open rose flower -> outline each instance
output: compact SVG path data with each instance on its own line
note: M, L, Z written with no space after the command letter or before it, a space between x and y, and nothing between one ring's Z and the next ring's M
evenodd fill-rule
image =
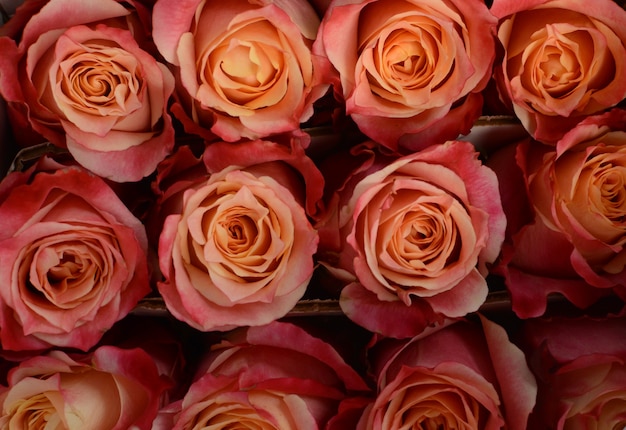
M508 213L530 212L511 234L510 244L505 245L501 269L506 278L513 299L514 309L520 317L540 316L545 310L547 296L551 293L561 293L579 307L586 307L613 291L626 298L626 254L624 247L626 236L624 221L626 208L626 111L616 109L601 115L588 117L564 136L555 146L546 145L527 139L517 145L515 159L510 154L500 167L493 166L498 173L504 198L519 205L528 195L527 208L511 208Z
M116 0L104 0L88 4L80 0L50 0L35 10L31 7L32 2L19 9L14 20L24 20L23 14L30 14L20 34L14 35L15 40L7 36L0 38L0 92L8 103L10 117L16 130L25 129L32 130L56 145L66 148L80 164L101 176L120 182L137 181L153 172L157 164L172 150L175 133L166 107L174 88L174 78L169 70L140 45L137 39L150 29L142 29L136 12ZM27 145L34 141L27 134L21 143Z
M499 18L498 37L505 51L502 63L496 67L496 75L500 90L504 98L511 102L516 115L534 138L545 143L553 144L568 130L587 116L598 113L619 103L626 97L626 11L613 0L599 0L592 3L579 0L534 0L521 2L516 0L494 0L490 11Z
M460 141L450 141L400 158L386 157L373 151L367 143L348 153L331 158L326 166L330 185L333 174L336 180L342 171L350 174L345 181L337 180L330 186L329 216L320 223L320 260L336 274L351 282L341 291L341 306L350 318L372 331L395 337L409 337L418 333L427 325L442 317L460 317L477 310L486 299L488 265L498 257L504 236L506 222L499 197L496 175L481 163L472 144ZM350 163L357 165L353 170Z
M527 151L524 158L529 191L534 206L549 228L563 232L575 248L570 258L574 267L590 284L600 287L626 286L626 226L624 222L626 215L626 110L616 110L602 115L590 117L565 135L557 144L555 150L546 151L544 146L530 144L520 147L520 151Z
M525 341L523 347L527 353L529 362L538 382L537 404L531 416L529 428L540 430L599 429L623 429L626 425L626 324L624 317L610 316L600 319L584 318L571 318L535 319L525 321L523 331Z
M525 430L529 415L535 404L537 388L535 380L526 363L523 352L510 342L504 329L481 316L481 324L462 321L431 329L412 339L400 342L387 339L374 346L371 360L378 379L376 399L365 410L356 426L356 430L384 430L416 428L424 429L491 430L507 429L514 430Z
M160 267L165 279L157 285L168 308L174 316L201 330L225 330L243 325L262 325L285 315L304 294L313 272L313 256L317 249L318 236L307 216L305 209L307 181L311 176L292 167L288 158L292 153L271 141L252 141L238 143L216 142L208 146L204 154L208 174L200 180L185 179L188 189L177 191L183 198L178 210L165 218L158 246ZM261 156L258 164L247 164L257 156ZM311 168L315 167L310 160L300 164ZM177 204L170 202L168 206L174 208Z
M393 150L417 150L427 145L457 138L459 134L468 132L480 114L483 100L480 93L489 81L495 56L495 35L496 19L492 16L482 0L363 0L357 1L338 0L331 2L322 21L314 51L326 56L339 75L334 89L345 102L346 111L367 136Z
M159 375L156 366L147 353L140 349L121 349L104 345L88 355L72 356L60 351L53 351L45 355L28 359L10 371L8 378L9 385L0 392L0 402L1 408L0 427L24 430L47 428L64 429L78 428L96 430L130 429L149 430L158 410L160 396L169 383Z
M0 185L0 284L4 285L0 290L0 341L5 350L36 350L54 346L72 347L85 350L93 346L114 323L129 313L142 297L150 291L147 257L147 240L144 227L102 179L79 167L61 167L56 170L10 174Z
M227 2L216 0L196 0L182 3L177 0L157 0L154 9L154 41L165 59L174 65L179 79L177 93L179 103L173 107L173 112L184 123L187 130L209 139L216 135L227 141L236 141L242 138L255 139L296 129L313 114L313 103L327 91L328 85L321 82L322 69L312 55L311 48L317 34L319 19L311 5L305 0L232 0Z
M365 392L369 390L364 381L330 344L309 334L293 324L274 322L265 326L255 327L231 333L221 342L213 346L203 361L197 377L182 400L171 408L172 425L158 428L180 430L187 430L209 428L248 428L292 430L315 430L324 428L327 421L336 414L339 402L352 392Z

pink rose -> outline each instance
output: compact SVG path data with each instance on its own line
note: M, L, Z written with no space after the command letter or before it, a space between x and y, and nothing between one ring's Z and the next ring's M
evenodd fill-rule
M529 428L540 430L593 429L622 429L626 424L626 336L626 322L624 318L610 316L602 319L593 319L588 317L576 318L567 318L535 319L526 321L524 327L525 348L532 371L537 376L538 387L537 405L530 418Z
M526 144L519 151L527 151L524 158L525 168L531 201L548 227L554 230L563 232L575 249L571 256L572 263L577 272L590 284L600 287L626 286L626 249L626 227L624 223L626 212L626 110L615 110L605 114L587 118L566 134L557 144L555 149L547 150L539 145Z
M516 0L494 0L490 11L499 18L498 37L505 50L504 58L496 68L496 76L502 96L512 103L515 113L525 127L536 140L552 144L584 117L598 113L619 103L626 97L626 11L613 0L598 0L591 3L583 0L534 0L521 2Z
M344 360L330 344L309 334L298 326L286 323L274 322L268 325L231 332L223 341L214 345L204 359L197 376L182 401L178 403L172 416L174 430L211 427L228 428L235 427L315 430L324 428L325 423L336 413L339 402L352 392L365 392L369 390L362 378Z
M485 277L488 273L488 265L498 257L504 236L506 222L499 197L496 175L478 160L478 154L472 144L460 141L450 141L401 158L386 157L376 153L368 143L330 159L325 167L331 193L328 216L320 225L320 258L330 270L350 283L341 291L341 307L351 319L372 331L395 337L412 337L429 324L443 317L460 317L477 310L486 299L488 288ZM341 172L346 172L348 177L342 180Z
M326 56L339 75L334 89L345 102L346 113L351 116L363 133L392 150L418 150L429 144L454 139L461 133L467 133L480 114L483 100L480 93L488 83L495 54L495 29L497 21L490 13L482 0L384 0L363 0L357 1L340 0L331 2L322 21L314 51Z
M130 312L140 299L150 291L147 257L147 240L144 227L102 179L78 167L60 167L50 172L11 173L0 185L0 284L0 340L3 348L10 350L35 350L55 346L71 347L86 350L96 344L107 329Z
M305 205L308 190L321 192L322 180L309 187L311 177L322 179L312 162L296 144L290 149L272 142L259 140L239 143L216 142L208 146L203 156L208 173L205 177L184 179L188 186L184 191L174 183L171 187L182 199L170 195L168 206L176 211L165 219L158 244L160 267L165 279L157 285L168 308L173 315L200 330L226 330L243 325L262 325L285 315L303 295L313 273L313 256L317 249L318 237L306 214ZM299 162L294 160L295 153L304 159ZM260 155L259 164L250 163Z
M490 165L498 172L503 194L509 196L506 200L518 206L507 209L507 213L527 212L526 219L519 222L517 229L510 232L511 239L504 248L501 272L505 275L513 300L513 308L519 316L528 317L541 315L545 310L546 301L549 293L560 293L577 306L584 308L613 291L626 298L626 254L624 247L626 236L623 219L626 214L626 194L623 187L626 182L626 111L614 110L605 114L588 117L570 131L553 147L527 139L516 145L516 155L509 150L509 155L500 154L492 158ZM528 202L522 204L527 193Z
M328 85L321 82L322 71L310 50L317 34L320 19L306 0L234 0L226 2L213 0L204 1L198 0L182 3L177 0L157 0L154 9L154 40L164 58L174 66L179 78L177 92L180 104L174 106L173 111L189 131L211 140L216 135L227 141L236 141L242 138L256 139L279 133L295 130L313 114L313 102L326 93Z
M356 430L376 430L408 428L476 430L494 430L498 429L525 430L529 415L535 404L537 386L520 349L510 342L504 329L481 316L482 325L464 321L449 324L428 330L417 337L404 341L383 340L374 346L372 355L373 368L378 381L376 399L364 410Z
M26 24L15 38L0 37L0 92L8 103L10 117L18 138L24 146L36 142L30 134L22 135L21 129L30 130L57 145L66 148L80 164L99 175L118 182L137 181L153 172L157 164L173 149L174 131L166 106L174 88L174 79L170 71L139 44L148 28L142 28L137 13L148 15L149 11L136 12L124 3L113 0L103 0L91 5L79 0L50 0L33 11L31 0L18 10L15 19Z
M1 415L0 427L23 430L38 428L77 428L97 430L130 429L150 430L157 413L159 398L168 383L158 375L156 365L142 349L126 350L103 345L92 353L82 356L71 356L59 350L26 360L10 371L8 378L9 385L0 394Z

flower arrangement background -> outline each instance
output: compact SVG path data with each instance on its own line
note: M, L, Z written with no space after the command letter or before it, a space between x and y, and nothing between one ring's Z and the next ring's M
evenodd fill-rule
M312 1L29 0L3 5L3 23L0 27L1 164L0 201L0 423L13 427L184 429L199 428L366 429L423 428L516 429L621 428L626 425L626 346L624 342L626 286L626 11L620 2L565 0L410 0Z

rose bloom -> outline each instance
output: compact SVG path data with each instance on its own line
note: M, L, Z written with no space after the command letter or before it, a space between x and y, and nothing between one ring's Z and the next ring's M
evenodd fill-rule
M255 139L296 129L313 114L313 103L327 91L328 85L321 82L322 71L310 51L317 34L319 19L311 5L306 0L234 0L226 2L215 0L198 0L181 3L176 0L157 0L154 9L154 40L159 50L167 61L174 65L179 79L177 93L179 103L172 108L175 115L184 123L187 130L209 139L216 135L227 141L236 141L242 138Z
M166 107L174 88L174 78L169 70L140 45L141 35L150 29L142 28L137 13L116 0L104 0L88 4L80 0L26 1L12 20L25 23L20 33L0 38L0 92L7 101L11 120L20 143L28 146L37 140L20 129L30 130L60 147L66 148L79 163L99 175L118 182L137 181L153 172L157 165L173 148L175 133ZM8 32L15 27L8 24ZM149 11L141 10L148 17Z
M0 280L3 287L0 291L0 341L5 350L35 350L55 346L71 347L85 350L93 346L114 323L129 313L142 297L150 291L147 257L147 240L144 227L103 180L79 167L58 167L56 171L15 172L6 177L0 185Z
M541 315L545 309L546 297L553 292L563 293L572 303L584 308L612 291L626 298L625 252L626 230L623 222L626 211L626 111L617 109L600 115L588 117L570 131L554 146L543 145L528 138L517 145L514 161L511 156L500 168L493 167L498 173L503 193L520 202L528 189L528 205L531 212L512 234L511 246L505 246L502 263L514 301L520 300L514 307L524 317ZM519 166L516 180L514 170L514 162ZM507 212L520 212L520 208L513 208ZM519 186L512 186L515 180Z
M586 308L611 291L607 289L599 289L590 285L576 273L569 256L574 252L573 246L562 233L549 229L534 210L529 199L525 177L517 163L516 158L519 140L492 153L486 164L495 171L499 179L501 197L507 220L507 232L498 263L492 270L495 274L503 277L507 289L510 295L512 311L520 318L538 317L546 311L549 300L554 296L564 297L579 308Z
M207 428L254 428L290 430L315 430L324 428L325 423L336 413L339 402L351 392L364 392L369 390L364 381L330 344L309 334L294 324L273 322L265 326L253 327L232 332L219 343L212 346L210 352L204 357L197 376L183 399L171 408L170 417L172 421L168 427L165 420L158 429L197 430Z
M580 0L534 0L522 2L514 0L494 0L490 11L499 18L498 37L505 51L503 60L496 68L496 77L502 96L511 103L516 115L534 138L545 143L554 144L563 134L586 116L596 114L621 102L626 96L626 11L613 0L599 0L592 3Z
M319 225L320 235L319 258L334 274L347 280L349 284L341 291L341 306L345 313L356 322L374 332L396 337L411 337L441 316L460 317L477 310L486 298L488 265L498 257L504 236L506 220L501 206L496 175L481 163L473 145L462 141L450 141L401 158L386 157L374 150L366 143L348 153L339 154L326 162L331 194L328 215ZM339 179L340 172L348 172L347 178Z
M529 428L540 430L609 429L623 429L626 425L626 330L626 322L623 317L611 316L594 320L590 317L568 318L534 319L525 321L523 329L525 341L523 347L526 351L531 368L536 375L539 388L536 407L531 415Z
M374 401L366 407L356 427L357 430L393 430L406 428L476 430L494 430L498 429L525 430L529 415L535 404L537 385L520 349L510 342L504 329L481 316L482 324L460 321L429 329L417 337L401 341L383 340L374 346L374 353L370 354L373 369L377 377L377 395Z
M43 356L34 357L23 362L9 372L8 387L2 389L0 396L1 411L0 427L20 430L49 428L60 429L74 429L78 428L98 430L117 429L140 429L149 430L157 413L159 397L169 383L160 376L150 356L141 349L122 349L106 345L85 356L72 356L60 351L53 351Z
M571 256L572 265L588 282L599 287L626 286L624 271L626 263L626 226L624 222L626 215L626 110L615 110L599 116L589 117L568 133L558 142L555 150L546 151L542 146L528 144L520 148L525 154L527 180L532 202L550 229L564 232L576 249Z
M480 114L483 101L481 93L489 81L495 54L495 33L496 21L482 0L363 0L359 1L337 0L328 5L313 52L326 56L338 74L335 90L340 98L345 100L346 113L351 116L363 133L392 150L417 150L429 144L457 138L460 133L467 133Z
M271 152L277 148L271 142L251 141L237 144L224 142L211 144L204 155L210 174L201 181L193 181L184 192L180 210L166 217L159 239L158 249L160 266L165 281L158 283L158 288L168 308L173 315L200 330L226 330L243 325L262 325L285 315L303 295L312 276L314 267L313 256L317 249L318 236L304 210L305 194L302 179L287 163L277 160L262 162L244 167L233 164L220 165L240 151L243 163L246 155L254 155L265 147Z

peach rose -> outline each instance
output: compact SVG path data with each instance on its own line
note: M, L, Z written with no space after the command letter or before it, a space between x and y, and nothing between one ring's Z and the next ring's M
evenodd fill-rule
M131 311L138 301L150 291L147 257L147 240L144 227L102 179L79 167L60 167L52 171L13 173L6 177L0 186L0 282L4 286L0 290L0 341L5 350L36 350L54 346L72 347L86 350L98 342L106 330Z
M350 393L370 390L362 379L344 360L330 344L311 335L296 325L278 322L231 333L221 342L213 346L202 362L197 377L182 400L173 409L173 427L162 427L176 430L212 428L247 428L293 430L315 430L324 428L325 423L336 413L339 402Z
M482 325L462 321L431 329L419 336L406 341L383 340L376 345L372 354L373 369L377 377L377 397L365 410L356 426L356 430L385 430L409 428L475 430L498 430L504 428L512 430L525 430L529 415L535 404L537 388L534 378L527 365L522 351L510 342L504 329L481 316Z
M532 202L550 229L564 232L575 248L571 258L574 267L588 282L599 287L626 286L626 276L624 271L626 267L626 227L623 222L626 215L626 110L616 110L602 115L587 118L564 136L557 144L556 151L543 151L537 146L521 148L527 150L526 161L529 190Z
M181 204L169 203L169 208L181 208L165 218L158 245L160 266L165 279L157 285L168 308L174 316L201 330L225 330L239 326L265 324L286 314L304 294L313 272L313 256L317 249L318 237L307 216L304 207L306 194L302 176L280 157L289 157L289 150L283 154L275 143L263 141L234 143L216 142L208 146L204 155L209 174L200 179L189 179L188 188L183 191L174 184L172 188L183 197ZM261 159L259 164L247 164L251 156L262 153L265 148L270 158ZM242 165L237 166L235 158L239 152Z
M594 287L585 281L575 270L570 257L574 250L572 243L560 232L548 228L541 217L537 215L529 198L526 178L518 163L518 146L523 145L527 138L510 143L490 154L487 165L495 171L498 177L501 197L507 220L507 231L500 258L492 272L503 278L507 289L510 294L512 311L520 318L538 317L546 311L549 302L553 296L565 297L568 301L580 308L586 308L611 292L609 289L602 289Z
M10 371L8 378L9 385L0 394L1 415L0 427L22 430L49 428L62 429L80 428L93 430L128 429L149 430L157 413L159 398L168 383L159 376L156 366L147 353L140 349L125 350L104 345L88 355L72 356L60 351L52 351L45 355L28 359Z
M509 162L496 169L500 178L503 195L508 195L507 200L523 201L524 194L528 193L528 216L511 235L511 243L505 246L502 272L506 277L514 302L514 307L520 316L537 316L544 312L547 296L558 291L579 307L586 307L612 291L626 298L626 253L624 249L626 234L623 220L626 215L626 111L617 109L603 114L588 117L566 134L555 146L541 144L528 138L517 145L515 162L509 155ZM518 176L525 188L513 186L512 163L519 165ZM519 208L512 208L508 213L520 213Z
M478 160L478 154L471 143L459 141L450 141L401 158L386 157L375 153L366 143L347 154L338 154L327 167L327 178L340 177L342 172L347 172L348 178L328 186L333 194L328 216L320 225L320 260L336 274L345 278L350 283L341 291L341 306L350 318L372 331L395 337L410 337L418 333L427 325L443 316L460 317L477 310L486 298L488 265L498 257L503 239L506 221L501 206L495 174Z
M541 430L546 429L560 430L579 429L623 429L626 425L626 348L624 340L626 336L626 322L624 318L610 316L602 319L582 318L559 318L526 320L523 329L525 341L523 347L527 353L531 369L537 377L538 387L537 405L530 418L529 428Z
M26 21L21 33L14 40L6 36L0 38L0 48L3 54L0 60L0 93L7 100L14 129L29 129L58 146L66 148L79 163L99 175L118 182L137 181L153 172L157 164L172 150L175 133L166 107L174 88L174 78L167 68L156 60L138 41L148 29L142 29L137 14L123 3L113 0L103 0L90 5L80 0L50 0L33 11L30 3L19 9L14 19ZM22 136L22 144L32 145L31 135Z
M236 141L242 138L256 139L296 129L313 114L313 102L325 94L329 85L320 83L322 71L310 51L317 32L320 18L306 0L233 0L226 2L214 0L196 0L182 3L177 0L158 0L154 8L154 40L162 55L175 67L179 80L177 93L180 105L174 106L173 111L189 131L210 139L216 135L227 141Z
M596 114L621 102L626 96L626 11L613 0L599 0L591 3L583 0L534 0L521 2L516 0L494 0L490 11L499 18L498 37L504 48L505 54L501 64L496 66L496 76L502 96L512 103L515 114L534 138L545 143L554 144L563 134L586 116Z
M457 138L460 133L467 133L481 112L482 104L481 92L489 81L495 54L495 35L496 19L492 16L482 0L383 0L337 0L330 4L322 21L314 51L326 56L339 75L334 89L345 102L346 110L364 134L393 150L417 150L429 144Z

